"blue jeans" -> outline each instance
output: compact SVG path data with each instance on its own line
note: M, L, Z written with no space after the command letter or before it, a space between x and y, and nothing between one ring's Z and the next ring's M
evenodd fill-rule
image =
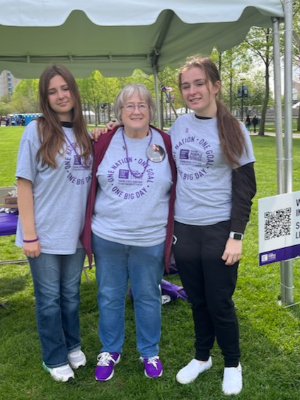
M36 300L36 312L37 326L42 349L43 362L50 368L58 367L68 363L68 352L81 349L81 344L79 334L79 318L80 284L85 254L84 250L80 247L75 254L69 255L55 255L42 253L36 258L28 258L34 285L34 293Z
M103 346L101 351L121 353L125 334L125 301L129 279L133 297L135 316L137 349L142 357L152 357L158 355L161 332L161 297L160 284L163 276L164 268L163 256L164 252L164 243L154 246L146 247L130 246L108 241L92 234L92 244L96 267L96 275L98 286L99 328L99 336Z

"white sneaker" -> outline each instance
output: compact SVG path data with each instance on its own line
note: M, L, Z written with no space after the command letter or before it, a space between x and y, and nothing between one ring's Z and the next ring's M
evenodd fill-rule
M43 365L43 366L46 371L50 373L54 380L59 381L66 382L71 380L74 379L74 373L69 364L64 365L60 367L52 368L47 367L44 362Z
M240 362L238 366L239 367L230 367L224 368L224 372L222 388L225 395L236 395L240 393L242 389L242 368Z
M78 350L68 354L68 359L70 364L73 369L77 369L82 366L85 366L86 364L86 357L84 353L80 350Z
M198 375L211 368L212 364L212 360L210 356L209 358L206 362L202 363L195 359L191 360L189 364L188 364L177 373L176 378L177 381L182 384L186 384L190 383L195 380L198 376Z

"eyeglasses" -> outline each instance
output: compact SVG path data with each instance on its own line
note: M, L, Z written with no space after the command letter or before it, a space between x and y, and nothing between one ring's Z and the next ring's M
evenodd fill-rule
M134 112L135 108L137 107L140 112L144 112L149 108L147 104L145 103L134 104L132 103L127 103L129 104L125 104L122 108L124 108L125 111L129 113Z

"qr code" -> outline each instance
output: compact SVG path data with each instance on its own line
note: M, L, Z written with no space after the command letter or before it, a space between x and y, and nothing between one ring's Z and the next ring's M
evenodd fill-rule
M287 208L269 212L265 212L264 217L265 217L264 230L265 236L265 240L268 240L284 236L291 235L291 207Z

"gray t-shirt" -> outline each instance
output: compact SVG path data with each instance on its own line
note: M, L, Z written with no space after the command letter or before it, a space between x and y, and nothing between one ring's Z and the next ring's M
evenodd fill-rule
M115 134L97 171L97 178L100 187L97 192L94 213L92 219L92 230L95 234L103 239L127 245L144 246L153 246L161 243L165 240L169 203L169 199L172 182L170 166L162 137L156 130L152 129L153 137L151 143L163 147L166 157L160 162L153 162L147 159L146 152L150 142L151 135L141 139L135 139L125 136L125 143L122 134L122 127Z
M57 165L56 169L41 165L36 159L36 154L40 146L37 131L36 121L32 121L26 128L21 138L17 163L16 177L27 179L31 181L33 185L34 212L36 231L41 244L41 252L48 254L75 254L77 247L81 247L79 239L84 223L86 205L91 179L91 167L86 167L83 160L78 157L80 153L72 128L63 128L65 134L68 139L62 154L56 157ZM19 219L17 228L16 245L22 248L23 242L22 226Z
M232 190L231 186L232 176L232 169L225 160L221 148L218 133L216 118L208 119L197 119L194 113L183 115L176 120L170 130L172 145L173 156L177 167L178 175L175 206L175 220L182 223L190 225L211 225L223 221L229 220L231 215L231 198ZM239 160L241 166L255 161L251 141L245 126L241 124L242 131L245 137L248 150L248 154L244 153Z

